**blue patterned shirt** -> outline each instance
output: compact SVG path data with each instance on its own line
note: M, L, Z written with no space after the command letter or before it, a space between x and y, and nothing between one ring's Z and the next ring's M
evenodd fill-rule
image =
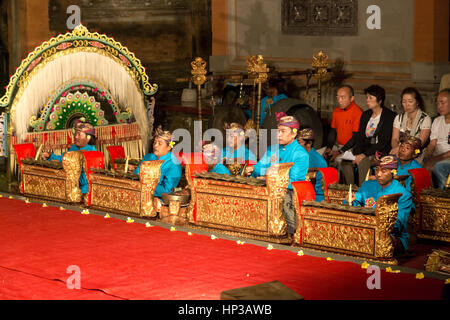
M79 179L79 185L82 194L86 194L89 190L89 184L88 180L84 171L84 169L83 168ZM81 148L74 144L67 152L76 151L97 151L97 150L94 145L89 145L89 144ZM48 159L49 160L58 160L56 161L62 162L62 160L64 153L61 155L56 155L52 153Z
M253 177L261 176L265 175L268 168L272 165L278 163L285 163L294 162L293 166L289 169L289 182L288 189L292 189L291 181L305 181L309 165L309 156L306 150L295 140L288 145L282 146L278 144L270 146L259 162L254 166L254 170L252 174Z
M159 158L153 153L146 154L134 172L135 174L139 174L141 164L146 161L159 160L164 160L164 161L160 168L161 172L161 176L158 184L156 188L154 196L161 199L162 193L168 193L172 192L172 189L177 187L181 178L182 172L181 165L177 158L173 154L172 152L168 152L167 154Z

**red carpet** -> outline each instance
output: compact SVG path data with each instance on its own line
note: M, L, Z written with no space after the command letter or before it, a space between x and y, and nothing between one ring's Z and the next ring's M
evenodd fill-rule
M209 237L157 227L148 228L144 225L96 215L83 215L79 212L51 207L45 208L37 204L27 204L23 201L4 198L0 198L0 299L181 299L185 300L204 299L220 299L220 291L278 280L307 299L440 299L444 281L432 278L416 279L414 274L381 272L381 290L369 290L366 285L369 274L358 264L308 256L299 256L293 252L266 248L249 244L239 245L234 241L219 239L213 240ZM71 274L65 272L70 265L80 266L81 274L81 290L66 288L66 281Z

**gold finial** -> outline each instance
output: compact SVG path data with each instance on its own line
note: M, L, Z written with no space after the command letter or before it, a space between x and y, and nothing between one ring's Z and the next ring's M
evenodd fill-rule
M248 72L250 76L250 77L255 78L255 82L258 83L263 83L267 81L269 69L266 64L263 63L263 56L261 55L253 55L247 60L248 66Z
M89 30L83 25L81 23L75 27L72 32L73 35L78 36L83 36L89 34Z
M193 77L192 78L192 82L196 85L202 85L206 80L206 72L207 74L206 67L207 63L200 57L196 57L194 61L191 62L191 66L192 68L191 73Z
M254 70L254 66L256 63L256 55L251 55L247 60L248 67L247 68L249 77L251 78L255 78L256 76L256 74Z
M251 130L251 129L255 130L256 129L256 125L253 119L248 119L245 125L244 126L244 131Z
M314 75L319 78L324 78L327 73L328 61L328 55L324 54L322 50L321 50L314 56L313 57L312 66L315 70L315 74Z

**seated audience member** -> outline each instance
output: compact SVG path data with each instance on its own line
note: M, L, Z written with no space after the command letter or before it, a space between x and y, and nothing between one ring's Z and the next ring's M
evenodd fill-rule
M244 128L243 126L237 123L225 123L224 128L226 132L226 147L222 151L222 157L225 158L224 162L228 163L232 163L236 161L241 164L245 164L245 161L250 161L254 163L257 161L256 157L245 145L245 140L246 140Z
M323 157L313 148L314 140L314 133L312 128L301 128L298 135L297 140L302 147L308 152L309 158L309 168L327 168L327 163ZM322 175L319 170L316 172L315 185L314 187L315 191L315 201L319 202L324 200L324 196L321 183Z
M402 186L401 183L394 179L398 165L398 161L393 155L382 157L379 164L376 168L375 174L376 180L369 180L364 182L355 194L352 195L352 206L371 207L375 208L377 200L382 196L394 194L398 193L402 194L398 200L398 213L397 218L392 235L394 236L394 246L395 248L394 255L404 254L408 247L408 243L409 235L407 231L407 223L413 205L411 193ZM344 204L348 203L345 199Z
M294 234L298 224L297 217L293 201L293 189L291 183L294 181L305 181L309 165L309 156L305 149L297 142L296 138L299 127L299 123L296 118L292 116L287 116L284 112L276 113L278 133L278 144L270 146L258 163L253 167L248 167L245 169L246 175L252 175L253 177L264 176L268 168L274 164L281 163L288 163L292 162L293 164L289 171L289 183L285 198L283 202L283 214L285 218L287 226L287 232L289 236Z
M417 89L410 87L404 89L401 95L401 100L404 111L403 113L396 116L394 121L391 146L392 146L391 154L398 156L399 148L402 136L411 136L419 138L421 142L421 146L425 146L428 141L431 131L431 126L432 120L424 111L424 101Z
M360 120L358 132L355 139L351 139L351 143L347 143L340 151L342 153L351 148L354 159L349 161L342 161L341 167L344 178L345 184L355 184L354 167L356 164L358 171L358 185L360 186L365 179L367 173L370 169L374 156L377 151L382 154L388 154L391 148L392 129L393 123L396 113L385 107L384 108L385 96L385 90L381 87L377 85L372 85L364 90L366 97L366 102L368 109L362 113Z
M423 167L432 173L436 181L438 188L444 189L450 172L450 89L444 89L440 91L437 100L437 110L440 116L434 119L431 130L430 143L427 149L426 160Z
M231 175L230 171L221 163L221 152L219 147L212 143L208 143L204 145L203 145L202 149L205 160L208 165L208 172L211 172L221 174L226 174Z
M416 137L408 136L409 137L404 136L401 141L398 151L398 167L397 174L398 176L407 175L409 176L405 182L405 188L409 191L411 191L411 181L412 179L408 171L409 169L423 168L416 160L421 154L421 150L422 144L420 139Z
M138 166L134 171L135 174L139 174L141 164L146 161L159 160L164 160L161 166L161 176L158 184L155 190L154 196L160 199L163 193L170 193L173 189L177 187L180 181L182 173L182 169L179 161L171 151L174 143L170 131L163 131L160 125L154 133L153 152L146 154Z
M265 90L266 96L261 100L260 113L260 126L261 128L267 115L272 113L271 106L280 100L288 98L284 91L284 80L276 78L272 78L267 82L265 86Z
M363 111L354 101L354 91L352 87L348 85L344 85L338 88L336 97L338 105L334 110L332 115L331 128L328 137L327 148L325 149L324 156L332 163L336 159L338 163L338 168L340 163L340 157L337 159L340 154L338 150L348 143L351 139L355 137L358 131L360 118Z
M76 151L97 151L95 146L96 140L95 134L95 130L92 124L86 122L85 118L79 118L74 121L73 134L74 132L74 144L69 148L67 152ZM86 194L89 190L89 184L83 168L79 180L79 184L82 194ZM56 155L52 153L51 155L47 152L42 152L42 158L46 160L62 162L63 155Z

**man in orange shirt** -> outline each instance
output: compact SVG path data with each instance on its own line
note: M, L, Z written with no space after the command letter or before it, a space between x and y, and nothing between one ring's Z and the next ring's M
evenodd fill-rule
M338 88L336 97L339 106L334 109L332 117L331 128L328 138L327 148L325 149L324 156L329 162L333 162L335 160L339 164L339 159L336 159L340 154L339 150L350 141L351 141L353 137L358 131L360 118L363 111L354 101L354 91L352 87L348 85L343 85Z

